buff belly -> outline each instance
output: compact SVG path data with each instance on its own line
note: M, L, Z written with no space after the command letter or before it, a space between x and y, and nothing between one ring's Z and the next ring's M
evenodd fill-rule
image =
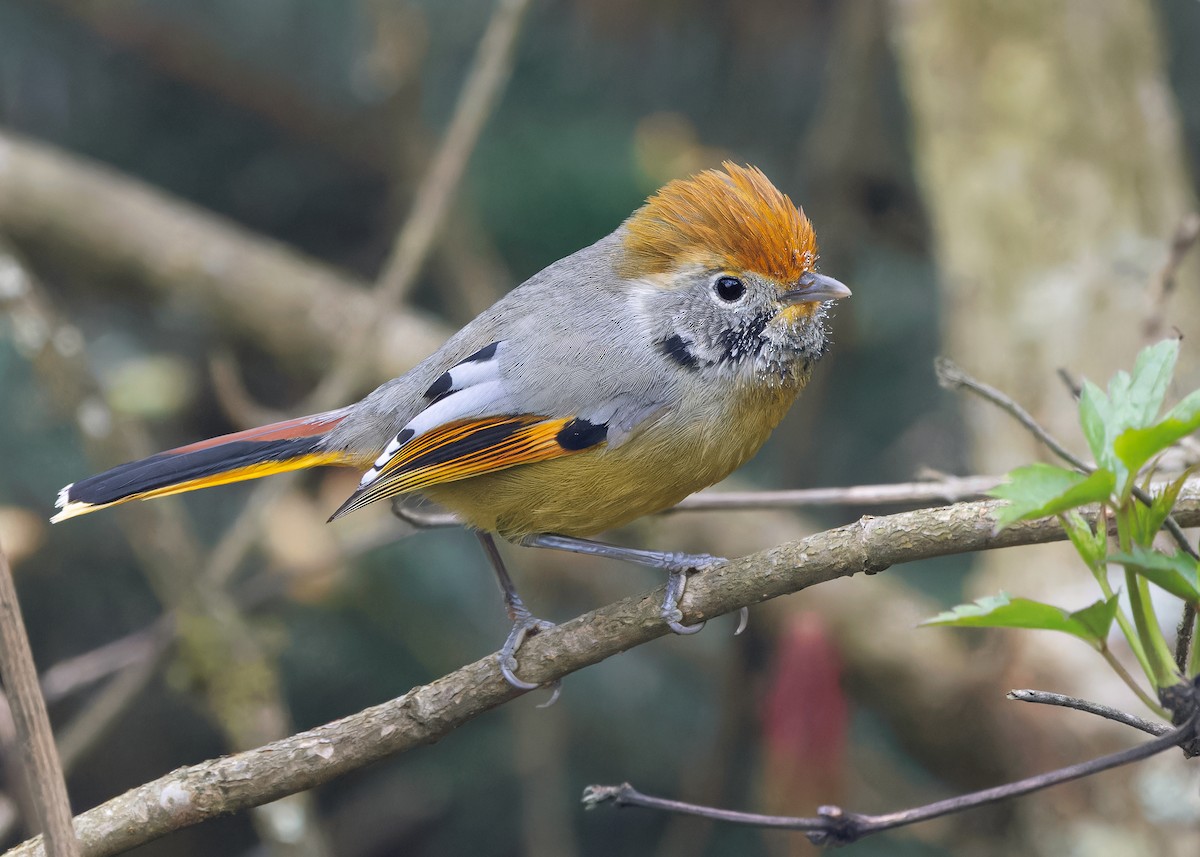
M615 448L601 446L587 451L421 489L430 499L457 513L474 528L496 532L510 540L538 532L587 537L672 506L693 492L718 482L751 457L759 449L795 398L797 390L777 387L760 392L737 407L683 423L672 412ZM705 409L680 409L690 413L705 413Z

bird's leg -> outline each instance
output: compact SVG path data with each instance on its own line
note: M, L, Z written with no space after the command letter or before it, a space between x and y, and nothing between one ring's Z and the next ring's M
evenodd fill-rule
M422 498L416 495L397 495L392 500L392 511L396 517L417 529L431 529L456 526L461 526L464 522L452 513L427 509Z
M682 612L679 606L686 585L687 573L709 565L727 562L725 559L706 554L692 554L676 552L665 552L626 547L598 541L554 534L534 534L521 537L517 543L529 547L547 548L616 559L666 570L669 574L666 594L661 609L661 615L672 631L678 634L692 634L701 630L705 623L689 626L682 624ZM744 630L748 617L748 608L742 608L737 634Z
M525 606L505 566L491 534L480 531L475 532L496 575L502 592L507 613L514 624L498 655L500 670L506 681L514 687L524 690L536 689L539 685L521 680L514 674L517 667L515 654L527 636L553 628L554 623L536 618ZM558 698L561 683L555 681L553 697L543 705L550 705Z

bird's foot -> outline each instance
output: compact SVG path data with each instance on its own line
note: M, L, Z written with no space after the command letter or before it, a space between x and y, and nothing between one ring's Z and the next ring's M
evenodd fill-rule
M688 569L684 568L672 568L669 573L667 587L663 602L660 610L660 614L670 629L675 633L681 635L688 635L697 633L703 629L705 622L689 626L682 623L683 615L679 603L683 595L686 585Z
M661 608L660 614L671 630L678 635L688 635L697 633L704 628L705 622L689 626L682 623L683 617L680 602L686 587L688 575L706 565L727 562L725 559L704 554L696 555L674 553L663 555L669 558L670 563L667 567L669 572L667 588ZM742 634L748 625L749 617L749 609L744 607L739 610L739 620L734 636Z
M515 655L527 637L555 628L555 623L535 617L517 600L515 604L510 605L510 613L514 622L509 634L497 655L500 671L505 680L513 687L522 690L533 690L541 685L521 680L516 674L518 664ZM538 707L547 707L556 701L561 691L561 681L555 681L551 686L553 692L550 699Z

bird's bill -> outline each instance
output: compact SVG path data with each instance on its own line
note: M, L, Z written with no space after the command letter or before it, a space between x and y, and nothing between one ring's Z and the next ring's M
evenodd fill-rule
M835 301L848 297L852 294L848 287L836 279L814 272L808 272L801 276L797 282L797 288L784 292L781 296L782 301L789 305Z

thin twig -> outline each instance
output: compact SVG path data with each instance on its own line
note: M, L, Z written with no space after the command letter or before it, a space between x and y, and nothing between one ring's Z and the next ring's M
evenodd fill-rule
M772 816L718 809L644 795L627 783L617 786L590 786L584 791L583 802L588 809L605 802L619 807L635 806L697 816L710 819L765 828L803 831L814 844L849 844L866 836L1009 799L1142 760L1191 740L1195 736L1196 714L1186 723L1147 743L1122 751L1001 786L970 793L908 810L880 815L848 813L835 806L822 806L814 818Z
M1147 720L1136 715L1094 702L1051 692L1028 689L1015 689L1006 694L1010 700L1064 707L1092 714L1126 725L1155 736L1165 735L1173 729L1170 725Z
M482 37L441 145L426 174L427 178L418 189L410 215L398 235L378 281L377 289L393 303L404 298L411 289L419 269L444 221L471 155L509 80L522 21L531 4L529 0L499 0Z
M1200 213L1192 212L1185 216L1179 224L1171 240L1166 261L1150 287L1149 302L1150 308L1143 326L1144 336L1151 340L1160 338L1164 322L1167 303L1174 292L1178 273L1188 253L1200 237Z
M1056 373L1071 396L1073 400L1078 401L1082 394L1082 388L1080 384L1074 377L1066 367L1059 367L1056 371Z
M1091 472L1092 468L1082 460L1069 451L1035 420L1032 415L1011 397L999 390L971 376L949 358L942 356L935 359L934 363L935 373L940 386L950 390L965 389L992 403L1012 416L1049 449L1081 472Z
M0 545L0 668L11 709L25 774L41 827L46 836L48 857L77 857L81 852L72 824L72 815L64 778L18 601L14 582L7 558Z

